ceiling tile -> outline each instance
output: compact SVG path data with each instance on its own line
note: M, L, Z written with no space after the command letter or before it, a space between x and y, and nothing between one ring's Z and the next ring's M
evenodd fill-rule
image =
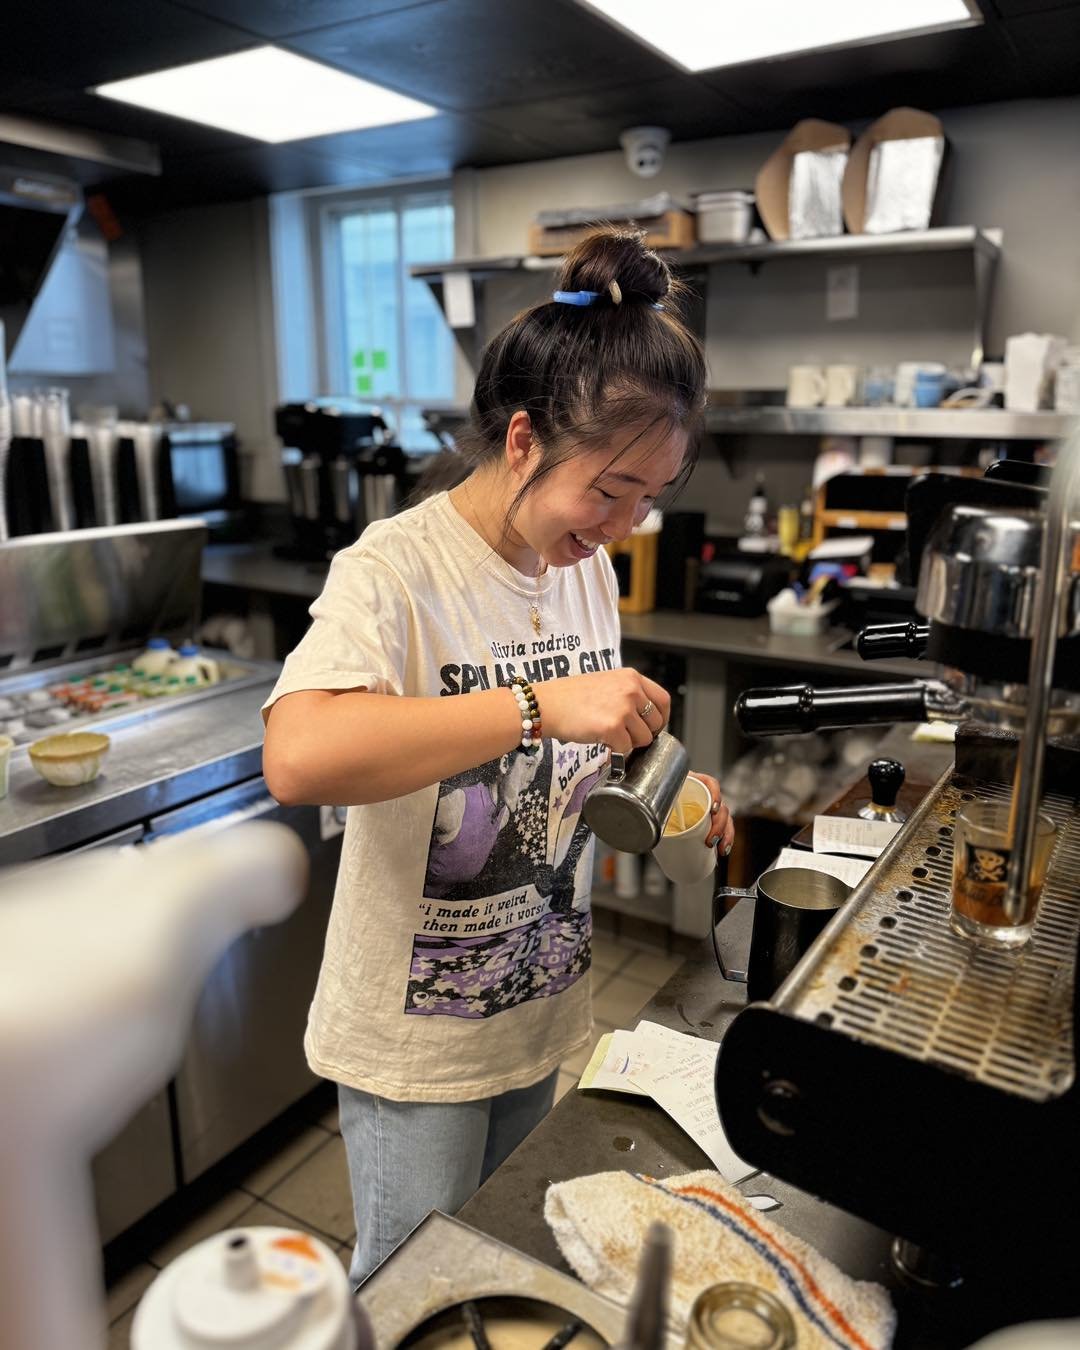
M354 156L369 164L377 165L386 177L423 174L443 177L460 165L479 167L551 156L551 148L521 130L494 120L444 114L436 118L316 138L298 144L334 158Z
M0 67L32 73L53 85L70 89L84 89L95 84L234 52L253 45L252 39L238 30L158 0L49 0L48 4L7 2L3 6Z
M634 125L661 125L670 131L674 140L698 139L754 129L749 114L740 106L693 76L683 74L603 91L591 91L489 109L473 115L519 133L550 148L551 154L568 155L617 149L619 133Z
M178 7L197 12L233 25L255 35L271 39L364 18L376 13L399 10L411 3L420 3L424 0L370 0L170 0Z
M1004 26L1021 59L1027 64L1035 92L1060 93L1080 90L1080 6L1008 19Z
M1071 8L1080 8L1080 0L990 0L996 10L1004 18L1029 15L1051 10Z
M448 110L462 111L566 95L664 77L672 72L672 65L570 0L500 0L433 0L425 4L290 38L284 45Z
M1010 96L1024 79L1001 27L991 25L877 44L806 54L776 61L703 73L701 79L748 110L759 130L788 128L804 117L818 117L841 122L876 117L899 104L931 109Z
M107 184L105 191L119 212L147 215L191 204L247 199L275 192L335 185L360 186L384 180L384 171L351 158L339 160L307 150L278 146L254 146L215 153L169 157L161 179L128 178Z

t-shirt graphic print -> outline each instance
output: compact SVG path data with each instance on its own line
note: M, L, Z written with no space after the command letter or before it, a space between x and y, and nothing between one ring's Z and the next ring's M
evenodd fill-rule
M581 815L584 799L600 777L602 748L564 744L548 739L536 750L519 749L441 783L429 843L419 929L415 935L405 1006L406 1014L485 1018L525 1002L558 994L581 978L590 965L591 918L588 903L592 857L591 836Z
M496 759L403 794L349 805L323 958L304 1043L314 1073L396 1101L469 1101L529 1086L583 1047L591 1035L589 890L593 848L582 818L583 802L607 759L602 748L546 738L533 754L516 747ZM498 690L510 706L509 682L518 674L535 687L541 712L550 681L609 670L619 664L618 588L610 560L603 551L570 568L550 568L537 579L519 574L468 525L445 493L369 527L360 542L336 555L304 639L289 657L268 704L300 690L367 691L358 697L439 698L447 702ZM535 634L530 616L534 606L543 614L543 632Z

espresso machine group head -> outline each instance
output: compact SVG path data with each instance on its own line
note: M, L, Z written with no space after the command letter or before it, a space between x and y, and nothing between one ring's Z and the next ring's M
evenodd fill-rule
M900 684L828 690L805 686L747 691L736 710L744 730L754 735L939 717L959 722L954 763L905 823L781 988L736 1015L721 1044L716 1077L717 1104L731 1144L748 1161L893 1233L896 1265L910 1281L947 1276L983 1291L972 1338L993 1304L1008 1304L1011 1316L1078 1311L1070 1250L1024 1180L1044 1176L1063 1215L1080 1207L1080 1171L1074 1163L1080 1124L1075 986L1080 907L1080 438L1064 443L1048 488L960 478L914 486L908 546L921 563L916 604L922 619L859 642L867 655L925 653L939 665L935 678ZM950 929L954 821L966 803L977 799L1012 803L1015 830L1004 907L1015 918L1027 884L1039 811L1052 816L1059 836L1028 945L1011 952L979 947Z
M283 445L282 458L295 543L284 551L290 556L322 562L355 540L371 521L389 516L397 510L405 471L405 458L380 408L350 399L319 399L279 406L275 414L275 427Z

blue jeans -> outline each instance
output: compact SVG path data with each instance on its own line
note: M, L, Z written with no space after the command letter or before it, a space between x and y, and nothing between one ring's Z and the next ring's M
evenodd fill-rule
M338 1084L340 1123L348 1159L357 1237L349 1274L354 1289L407 1235L433 1208L453 1215L552 1108L558 1073L558 1069L535 1085L487 1098L455 1103L396 1102Z

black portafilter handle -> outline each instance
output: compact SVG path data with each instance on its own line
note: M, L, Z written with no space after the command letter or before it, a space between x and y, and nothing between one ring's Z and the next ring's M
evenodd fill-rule
M858 725L924 721L928 719L927 688L921 680L904 683L828 688L802 685L750 689L740 695L735 704L735 715L741 730L748 735L760 736L802 733L820 730L836 730Z
M888 758L880 758L871 762L868 767L867 774L870 785L872 803L879 807L890 808L895 807L899 791L905 780L905 768L900 761Z
M911 621L901 623L872 625L861 630L855 638L855 647L858 654L865 661L902 658L921 659L925 656L930 630L929 624Z

